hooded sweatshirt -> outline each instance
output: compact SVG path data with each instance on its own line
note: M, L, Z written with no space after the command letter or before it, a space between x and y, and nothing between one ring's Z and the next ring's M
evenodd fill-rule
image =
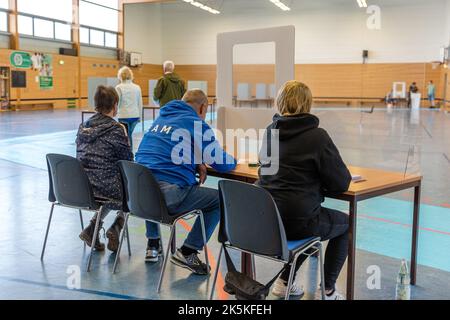
M324 199L324 192L341 193L348 191L351 180L351 175L341 157L337 148L328 134L324 129L319 128L319 119L312 114L302 114L288 117L275 115L273 122L267 129L266 142L269 147L272 137L273 129L279 130L279 169L277 174L271 176L263 175L260 168L260 179L257 184L269 191L275 200L283 220L285 224L294 223L306 223L318 215ZM263 167L268 166L271 159L261 152L260 159Z
M154 91L154 100L159 102L161 108L165 106L168 103L175 100L179 100L183 97L186 92L184 81L175 73L167 73L163 77L159 79L156 87Z
M214 135L214 133L208 124L198 116L197 112L189 105L182 101L172 101L161 109L160 117L155 121L150 129L144 136L136 156L137 162L149 168L155 176L157 180L184 187L197 185L196 174L198 164L206 164L211 166L219 172L228 172L236 169L236 159L224 152Z
M116 163L121 160L132 160L133 156L128 139L122 126L113 119L107 116L98 113L84 123L80 125L76 141L77 147L77 159L80 160L84 168L93 187L94 195L96 198L107 204L110 209L119 211L122 207L122 190L119 170Z

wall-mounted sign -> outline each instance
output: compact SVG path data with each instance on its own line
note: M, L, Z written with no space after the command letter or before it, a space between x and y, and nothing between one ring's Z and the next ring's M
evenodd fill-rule
M32 62L30 54L26 52L18 52L16 51L11 54L10 58L10 62L13 67L17 68L28 69L32 67Z
M45 76L40 76L39 79L39 84L41 89L44 90L52 89L53 87L53 77Z

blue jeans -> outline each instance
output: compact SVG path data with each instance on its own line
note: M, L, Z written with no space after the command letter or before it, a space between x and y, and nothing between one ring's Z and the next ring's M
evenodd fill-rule
M133 150L133 141L132 136L135 129L140 120L140 118L123 118L119 119L119 122L125 124L128 130L128 135L130 142L131 149Z
M168 207L169 213L174 215L182 213L187 213L194 210L201 210L204 215L207 241L209 241L219 223L220 219L219 194L217 190L198 186L181 187L164 182L160 182L160 186ZM203 240L202 227L200 218L197 218L192 230L185 241L184 246L196 250L201 251L205 245ZM153 240L160 239L159 225L148 221L146 225L147 232L146 233L147 238Z

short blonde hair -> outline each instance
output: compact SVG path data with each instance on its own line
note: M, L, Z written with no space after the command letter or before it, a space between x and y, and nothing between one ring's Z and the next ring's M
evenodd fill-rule
M279 112L283 115L297 115L303 113L310 113L312 105L312 95L311 91L307 85L296 80L292 80L285 83L278 93L277 97L276 102Z
M118 72L118 79L123 82L123 81L132 80L134 79L134 76L132 70L128 67L124 66L126 67L122 67Z

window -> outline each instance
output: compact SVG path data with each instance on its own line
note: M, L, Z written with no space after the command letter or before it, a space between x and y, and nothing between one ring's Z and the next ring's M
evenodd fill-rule
M33 18L26 16L19 15L18 18L18 30L20 34L27 35L33 35Z
M109 31L118 32L119 13L117 0L96 0L88 1L80 0L80 24L84 26L92 27Z
M89 44L90 42L89 30L90 29L81 27L80 30L80 42L84 44Z
M7 12L2 10L2 9L7 10L9 7L9 1L7 0L0 0L0 32L7 32L8 30L8 16Z
M56 1L52 0L42 0L38 1L34 0L17 0L19 13L18 20L19 32L20 34L34 37L45 38L56 40L71 41L71 27L70 25L72 21L72 0L60 0Z
M34 19L34 36L39 37L50 38L54 38L53 22L52 21L39 19L35 18L37 19Z
M23 13L59 20L61 21L72 22L72 0L38 0L40 1L32 0L18 0L18 12Z
M69 24L55 23L55 38L58 39L67 41L71 41L71 27Z
M9 0L0 0L0 9L9 9Z
M105 45L104 40L104 32L96 30L91 29L90 32L90 44L99 46L103 46Z
M80 0L80 25L82 26L80 29L80 42L85 44L110 48L117 48L118 44L118 35L119 9L119 0Z
M116 48L118 44L118 39L117 34L111 33L105 33L105 46L107 47Z
M7 13L2 11L0 11L0 32L7 32L8 30L8 20Z

